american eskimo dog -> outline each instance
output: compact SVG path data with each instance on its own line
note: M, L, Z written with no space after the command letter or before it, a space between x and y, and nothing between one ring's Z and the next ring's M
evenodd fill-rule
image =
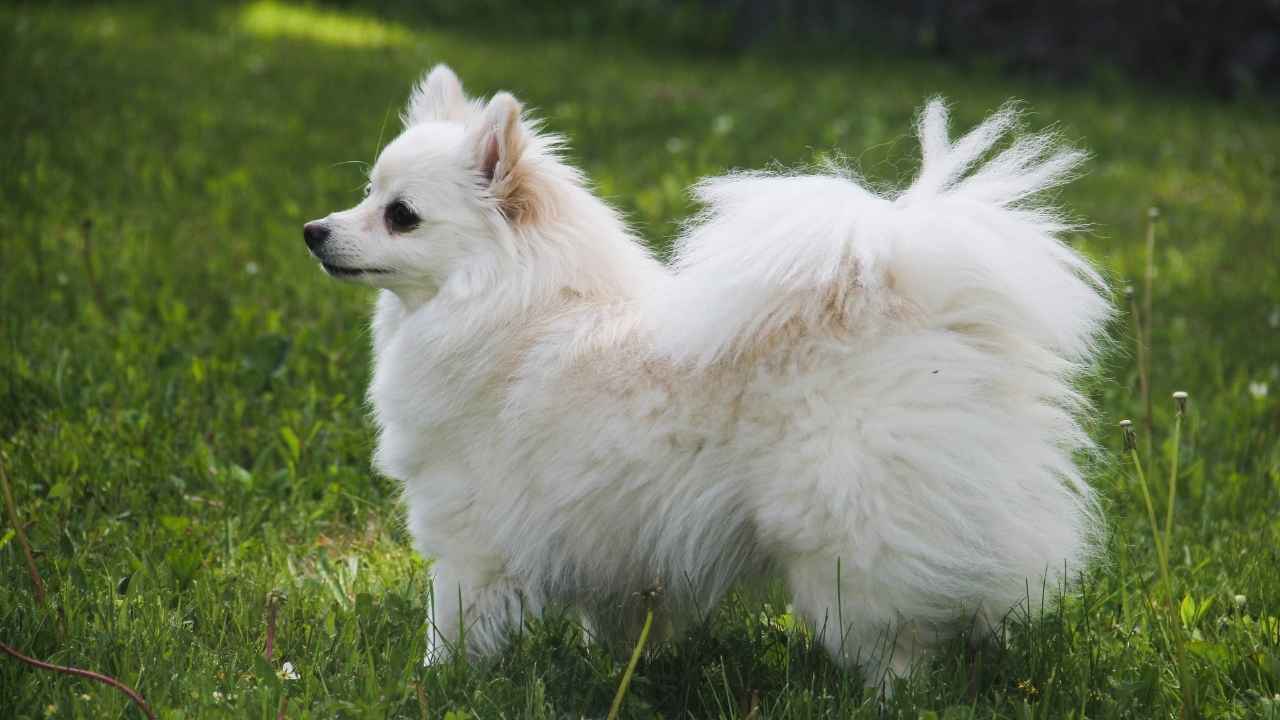
M305 225L305 242L330 276L380 289L372 324L375 366L369 394L379 432L374 464L401 483L415 548L434 560L433 656L496 654L524 617L554 606L578 608L597 638L623 640L635 629L639 597L671 631L714 606L735 583L781 578L794 606L839 662L863 667L869 681L906 670L923 652L973 622L995 622L1083 567L1096 546L1097 512L1075 457L1091 446L1078 421L1087 407L1072 382L1093 359L1110 306L1101 277L1061 239L1069 224L1038 196L1073 175L1084 155L1037 134L1000 144L1017 120L1008 106L953 143L943 103L928 102L917 123L923 160L916 180L900 192L874 192L840 169L814 173L744 172L703 180L694 191L704 208L678 239L672 263L660 263L563 157L561 139L542 130L505 91L485 102L467 97L453 71L437 65L415 89L403 115L404 131L380 153L361 203Z

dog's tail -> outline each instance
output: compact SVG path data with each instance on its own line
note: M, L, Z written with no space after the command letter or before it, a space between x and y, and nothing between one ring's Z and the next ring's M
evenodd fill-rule
M690 223L675 245L675 278L657 301L658 345L673 360L704 366L749 355L802 335L874 332L884 315L912 314L936 324L976 323L1019 336L1070 362L1088 360L1110 311L1102 279L1081 256L1061 242L1058 236L1073 227L1058 211L1043 202L1043 193L1071 179L1087 155L1075 149L1060 149L1052 133L1020 137L987 161L980 162L1017 123L1017 110L1009 104L955 143L948 141L946 106L935 98L922 112L917 128L924 158L917 179L901 193L876 193L864 188L848 173L835 168L824 174L739 173L703 181L695 193L706 209Z

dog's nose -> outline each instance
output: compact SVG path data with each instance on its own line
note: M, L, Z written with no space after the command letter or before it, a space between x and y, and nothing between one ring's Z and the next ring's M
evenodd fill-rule
M304 238L308 248L314 251L318 250L328 238L330 234L330 228L322 221L312 221L305 224L303 230Z

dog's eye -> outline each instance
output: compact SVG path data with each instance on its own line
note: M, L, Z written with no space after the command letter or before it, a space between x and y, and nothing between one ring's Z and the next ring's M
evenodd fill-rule
M387 206L385 212L385 219L392 232L404 232L411 230L419 224L420 218L403 200L396 200Z

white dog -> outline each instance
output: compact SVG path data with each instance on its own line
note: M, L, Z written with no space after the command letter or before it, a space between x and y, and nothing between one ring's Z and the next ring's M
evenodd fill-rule
M362 203L305 226L306 243L330 275L382 288L373 319L375 368L369 394L379 429L376 468L401 482L416 549L434 559L433 655L461 647L474 656L499 652L524 617L550 607L577 607L597 637L624 641L636 628L637 604L654 607L667 630L708 611L737 582L782 578L793 604L839 661L863 666L871 683L887 672L902 674L929 647L975 622L997 622L1021 602L1036 602L1082 568L1096 546L1096 505L1073 456L1091 445L1076 419L1086 407L1072 380L1092 359L1110 309L1098 273L1059 240L1065 221L1033 199L1071 174L1083 154L1056 150L1047 135L1024 137L982 162L1017 119L1008 107L953 144L947 138L945 107L935 100L920 115L923 166L909 189L885 197L844 174L735 174L702 182L696 193L706 208L681 237L670 268L654 259L611 207L597 197L509 93L471 101L450 69L437 65L411 95L401 135L381 152Z

